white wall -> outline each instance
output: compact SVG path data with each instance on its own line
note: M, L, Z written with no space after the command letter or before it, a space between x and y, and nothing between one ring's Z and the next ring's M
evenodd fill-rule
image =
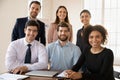
M13 1L9 0L0 0L0 19L1 17L0 22L0 38L1 36L0 41L0 73L4 72L6 71L4 63L5 59L6 50L11 40L11 32L16 19L18 17L26 16L27 10L26 11L27 7L27 0L11 0Z
M5 65L5 56L7 48L11 40L11 34L13 27L15 23L16 18L21 17L27 16L28 12L27 14L28 8L27 10L28 6L28 0L0 0L0 19L1 17L0 22L0 50L0 73L2 73L6 71L5 67L4 63ZM68 8L69 18L71 23L73 27L74 35L74 41L73 41L75 44L76 40L76 31L81 27L78 27L82 24L80 24L79 15L80 12L82 7L81 2L81 0L74 0L76 1L72 0L43 0L43 7L42 5L43 9L43 18L42 20L48 25L55 20L55 15L56 15L55 13L58 7L58 6L62 5L66 6L67 10ZM74 4L76 5L73 5Z

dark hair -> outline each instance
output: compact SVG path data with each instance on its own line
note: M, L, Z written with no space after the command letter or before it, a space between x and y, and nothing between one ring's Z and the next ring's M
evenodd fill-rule
M38 1L32 1L29 6L30 8L33 3L40 5L40 9L41 7L41 3Z
M91 14L89 10L84 9L84 11L83 9L80 13L80 17L82 13L88 13L91 17Z
M70 29L68 25L69 24L65 22L61 22L58 24L57 31L59 31L59 27L64 27L68 28L68 31L70 31Z
M39 25L39 23L35 20L28 20L25 25L25 29L26 28L29 26L33 26L37 27L38 32L40 28Z
M89 40L89 36L92 31L96 31L100 32L103 38L103 40L102 45L103 43L104 45L107 40L107 33L108 35L107 31L103 26L99 25L94 25L96 26L90 26L85 29L84 34L84 39L89 45L89 41L87 40Z
M64 8L66 11L66 15L65 22L69 23L68 14L67 8L64 6L59 6L56 12L56 18L54 23L59 24L60 21L58 16L57 15L58 12L60 8Z

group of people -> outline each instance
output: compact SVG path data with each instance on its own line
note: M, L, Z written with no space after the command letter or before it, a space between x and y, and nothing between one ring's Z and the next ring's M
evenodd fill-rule
M5 60L5 64L8 70L9 71L15 74L20 74L33 70L40 70L44 69L48 70L48 63L50 66L50 70L54 70L63 71L65 70L66 74L64 75L68 78L84 80L114 80L113 71L113 62L114 58L112 50L102 46L106 43L107 39L107 33L106 29L102 26L100 25L96 25L92 26L90 23L91 13L87 10L83 10L80 14L80 19L83 24L83 26L77 33L77 38L76 45L72 43L73 35L72 29L72 25L69 22L68 16L68 12L65 6L59 6L56 12L56 18L55 22L50 24L47 37L48 45L46 45L45 28L45 24L39 20L37 18L38 13L40 12L41 6L40 2L36 1L32 1L30 4L29 9L29 15L28 17L20 18L17 19L12 33L12 41L8 47Z

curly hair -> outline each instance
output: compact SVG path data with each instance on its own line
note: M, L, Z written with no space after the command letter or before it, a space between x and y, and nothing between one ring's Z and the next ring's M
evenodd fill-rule
M100 32L103 38L102 44L104 45L105 44L107 40L107 36L108 34L106 29L101 25L93 25L95 26L90 26L85 29L84 34L84 39L89 45L89 41L87 40L89 40L89 36L92 31L96 31Z

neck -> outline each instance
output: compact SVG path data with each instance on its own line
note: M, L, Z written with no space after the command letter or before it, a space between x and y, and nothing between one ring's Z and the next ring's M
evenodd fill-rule
M64 20L60 20L60 22L64 22Z
M90 24L86 24L82 26L84 26L84 29L88 27Z
M93 48L92 46L91 51L93 54L97 54L100 53L103 49L103 47L99 46L101 47Z
M34 40L31 40L25 39L27 43L30 43Z
M30 16L31 21L32 20L36 20L37 19Z
M59 41L60 45L62 46L66 45L67 41Z

